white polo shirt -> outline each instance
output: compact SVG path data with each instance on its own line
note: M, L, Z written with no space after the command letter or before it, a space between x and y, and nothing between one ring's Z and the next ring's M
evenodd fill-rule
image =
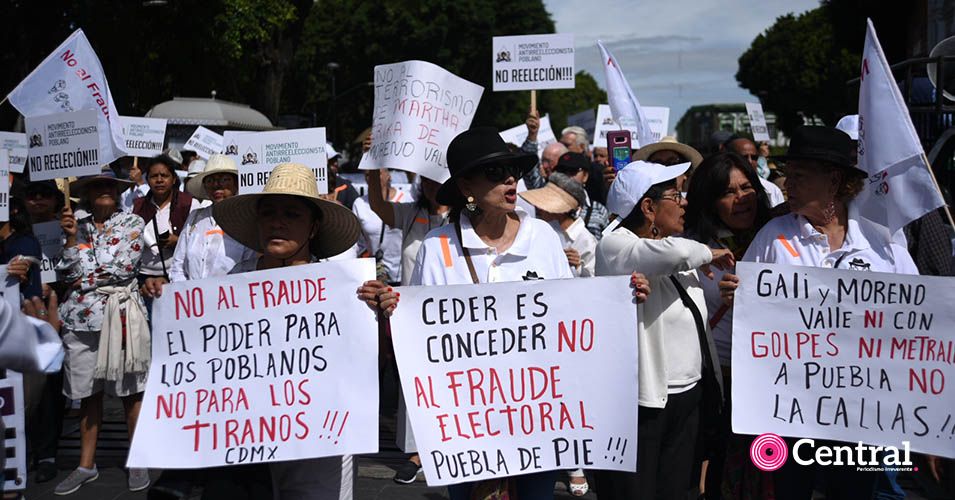
M595 276L595 265L597 240L588 230L582 218L576 218L572 224L565 230L563 229L555 222L549 224L559 235L564 249L571 248L577 251L580 257L581 263L579 268L575 267L571 268L575 277L590 277Z
M502 253L484 243L474 230L466 214L462 213L460 222L463 244L469 251L476 272L481 283L517 281L528 279L560 279L573 277L558 235L546 222L530 217L523 210L517 209L520 222L518 232L512 245ZM453 223L432 230L427 236L418 252L411 285L473 284L472 279Z
M906 249L896 243L892 243L892 238L887 229L860 216L851 202L848 208L848 225L846 237L841 248L831 249L826 235L816 230L804 216L793 214L783 215L770 220L757 234L744 256L743 261L786 264L830 268L849 269L904 274L918 274L918 270Z
M256 252L244 246L225 233L217 223L210 206L191 211L180 234L169 271L169 277L171 282L201 279L210 277L225 276L239 263L257 257Z
M442 214L430 214L428 209L420 206L416 203L393 203L395 226L403 233L401 263L402 274L400 281L401 285L409 285L415 266L415 260L419 249L426 236L432 229L443 226L447 223L449 212Z

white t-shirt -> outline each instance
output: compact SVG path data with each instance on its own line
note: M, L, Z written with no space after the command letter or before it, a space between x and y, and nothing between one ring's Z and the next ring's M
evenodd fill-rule
M415 268L415 261L419 248L427 235L432 229L446 225L448 218L448 213L431 215L427 208L420 207L415 203L399 203L393 205L395 224L403 233L401 264L402 274L400 283L404 286L410 284L412 275Z
M135 200L144 197L149 190L149 186L146 182L129 188L120 195L120 202L121 210L125 212L132 212L133 207Z
M434 229L427 235L418 252L411 285L473 284L473 280L461 248L462 244L468 249L477 275L481 283L517 281L528 279L560 279L573 277L558 236L548 224L540 220L529 217L527 213L519 209L516 212L520 220L518 232L511 246L503 254L484 243L474 230L467 215L462 213L460 221L461 239L456 234L455 224L450 224Z
M371 208L367 194L354 201L352 211L359 219L362 229L362 234L358 242L359 254L367 253L373 258L381 247L383 253L383 262L392 282L400 282L402 274L401 266L402 234L401 228L384 227L381 220ZM395 195L390 201L394 203L413 203L413 197L397 190Z
M590 277L595 276L595 256L597 240L587 229L583 219L577 218L566 230L562 229L555 221L548 224L557 232L560 237L563 249L572 248L577 251L580 256L581 264L579 268L575 267L571 268L575 277Z

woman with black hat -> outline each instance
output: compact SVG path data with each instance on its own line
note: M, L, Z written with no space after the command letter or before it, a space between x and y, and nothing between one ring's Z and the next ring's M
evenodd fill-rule
M852 201L865 187L866 173L854 167L850 154L852 147L850 136L837 129L819 126L803 126L794 131L785 160L786 186L791 213L771 219L757 234L743 257L745 261L918 275L917 269L906 249L893 242L887 229L861 216ZM814 467L803 466L789 460L774 476L777 499L808 500L812 494ZM837 469L831 472L839 476L827 482L827 498L856 498L865 491L872 491L880 474ZM726 302L731 303L738 284L737 276L727 274L719 284Z
M119 180L107 166L100 175L82 178L70 184L71 192L80 197L91 215L77 220L70 208L64 209L60 223L67 240L55 267L72 286L72 291L58 309L63 325L63 341L65 348L63 393L69 398L81 401L80 414L81 445L79 467L54 489L57 495L70 494L98 477L94 456L101 421L104 392L122 398L131 441L135 429L151 357L149 329L136 278L140 267L144 222L139 216L120 211L119 198L121 190L131 185L128 181ZM129 469L128 485L131 492L148 488L149 478L146 469Z

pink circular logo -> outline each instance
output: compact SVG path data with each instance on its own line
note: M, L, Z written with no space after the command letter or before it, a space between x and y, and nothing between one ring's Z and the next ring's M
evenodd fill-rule
M786 462L788 457L788 447L785 441L779 436L775 434L767 433L756 437L752 443L750 449L751 460L756 467L763 471L769 472L777 470L783 466Z

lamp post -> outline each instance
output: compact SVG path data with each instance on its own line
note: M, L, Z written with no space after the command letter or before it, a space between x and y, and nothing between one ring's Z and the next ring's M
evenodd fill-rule
M335 62L329 62L326 66L329 71L331 79L331 92L330 109L329 113L331 119L329 124L330 132L328 135L331 143L337 144L335 135L337 132L336 98L336 72L341 66Z

